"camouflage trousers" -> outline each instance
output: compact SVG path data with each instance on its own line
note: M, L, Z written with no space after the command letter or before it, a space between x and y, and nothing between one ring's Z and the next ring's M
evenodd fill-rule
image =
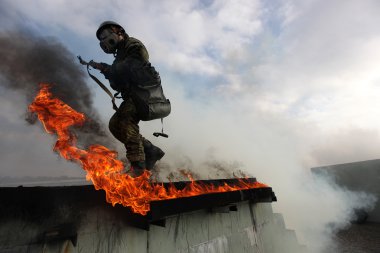
M127 157L130 162L141 161L145 161L144 145L143 144L145 140L140 133L138 124L140 120L137 114L135 105L130 97L122 102L119 108L116 112L111 118L109 122L109 128L111 132L114 136L116 138L125 145L127 152Z

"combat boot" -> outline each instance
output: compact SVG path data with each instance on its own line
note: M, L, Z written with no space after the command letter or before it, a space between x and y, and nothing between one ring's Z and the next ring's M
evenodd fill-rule
M149 141L145 139L144 139L143 143L145 156L146 158L145 163L147 171L148 170L152 170L157 161L161 159L165 154L165 152L163 151L158 147L154 145Z
M145 161L133 161L135 162L131 162L131 167L130 172L129 174L133 177L137 177L141 175L144 171L146 168L146 166Z

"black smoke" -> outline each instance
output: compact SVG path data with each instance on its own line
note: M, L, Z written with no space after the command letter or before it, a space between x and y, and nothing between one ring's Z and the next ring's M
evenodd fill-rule
M25 109L32 102L34 97L38 93L40 83L47 83L52 85L51 90L53 94L78 111L84 113L88 119L84 125L77 130L79 143L86 146L91 144L100 143L109 146L112 140L109 136L104 124L100 122L99 116L93 106L92 92L86 82L86 74L74 55L54 37L41 37L25 32L0 32L0 67L1 85L6 88L16 91L21 95L25 97ZM26 112L26 118L29 123L34 123L36 118Z

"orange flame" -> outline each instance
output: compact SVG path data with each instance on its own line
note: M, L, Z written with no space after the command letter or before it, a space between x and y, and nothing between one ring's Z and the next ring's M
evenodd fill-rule
M229 185L226 183L221 186L196 182L189 176L191 181L182 189L178 189L172 184L167 189L161 184L153 183L149 181L150 172L145 170L143 174L135 178L123 173L124 163L117 159L117 152L100 145L92 145L86 150L81 149L76 146L76 138L70 131L71 126L84 124L85 118L84 114L78 112L73 109L62 101L53 97L49 90L49 85L45 84L41 84L41 88L33 103L29 106L29 110L36 113L48 133L57 135L57 141L54 147L54 151L58 152L61 156L68 160L79 163L87 173L86 179L91 180L97 190L102 189L106 191L106 200L113 205L119 204L130 207L134 212L145 216L150 209L150 202L160 200L194 196L209 193L232 191L263 187L267 187L266 185L258 182L248 182L248 180L240 179L238 185Z

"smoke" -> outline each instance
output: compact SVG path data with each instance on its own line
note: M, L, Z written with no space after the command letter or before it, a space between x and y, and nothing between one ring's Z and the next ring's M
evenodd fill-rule
M309 159L308 163L312 165L318 164L319 165L326 165L347 163L357 161L361 161L374 159L380 157L380 138L377 129L366 129L350 127L349 128L341 129L336 133L331 133L330 138L322 138L314 144L314 148L309 155Z
M287 227L291 229L295 229L299 241L307 245L309 252L314 253L323 253L336 252L333 248L338 246L333 239L337 232L345 229L349 229L352 221L356 219L355 214L355 210L371 210L376 202L376 197L364 191L352 191L340 186L333 182L331 176L326 174L312 175L310 171L303 173L298 173L295 171L289 171L294 180L279 175L283 178L283 183L276 183L275 191L279 202L274 205L276 210L284 214Z
M264 113L257 109L246 112L242 103L234 100L210 101L206 104L195 103L176 87L177 83L166 80L164 88L173 105L173 112L165 121L165 131L170 135L169 139L154 139L155 144L164 148L166 155L160 163L160 176L177 179L178 175L169 174L179 168L192 171L196 177L201 179L226 178L243 173L271 186L278 199L273 205L275 212L283 213L287 229L295 230L300 243L308 246L309 252L329 252L334 234L339 230L348 227L354 214L352 210L371 207L376 199L364 192L353 192L338 186L326 176L314 176L309 168L332 162L339 163L352 161L357 143L362 143L361 147L368 151L364 145L374 133L362 131L361 137L367 136L369 138L349 138L350 134L359 132L352 129L340 137L331 131L327 133L322 131L314 124L289 118L283 115ZM376 146L374 143L373 151L355 155L354 159L360 160L376 154ZM159 129L159 123L150 123L142 128L152 131ZM339 156L339 151L347 156Z
M182 168L194 171L203 178L212 178L218 175L209 168L243 169L259 180L272 186L279 202L273 204L275 210L284 214L287 227L295 230L301 242L306 244L316 252L320 252L327 247L335 230L348 225L354 208L370 205L373 200L370 196L341 189L324 177L314 178L309 171L310 167L378 158L380 154L378 127L379 89L379 66L378 5L375 1L349 1L343 4L339 2L307 1L300 4L293 1L280 1L263 12L263 33L253 36L253 50L247 49L237 38L243 38L237 32L254 26L241 24L235 17L244 17L239 14L216 15L240 9L214 1L210 12L191 8L180 8L184 3L170 1L153 5L148 16L145 4L130 5L126 2L120 5L110 18L127 25L129 30L143 39L160 71L166 96L171 99L173 112L165 121L165 131L170 135L170 139L155 139L154 144L163 148L166 154L161 164L170 163L172 169ZM81 1L80 5L69 8L56 4L49 5L51 9L41 15L40 7L47 3L17 4L12 0L0 11L5 17L17 12L8 11L12 6L30 21L45 28L64 27L81 35L94 31L93 17L105 17L97 10L114 7L105 2L99 3L100 7L90 11L85 15L78 15L91 2ZM217 72L231 80L231 87L243 91L237 98L223 97L214 88L219 87L221 78L213 87L205 73ZM30 59L12 50L14 44L20 44L12 34L3 34L6 43L0 47L1 53ZM203 48L212 49L211 54L223 56L229 54L235 56L236 44L241 55L240 60L212 58L207 57ZM28 79L32 80L28 91L23 91L28 100L38 84L48 78L30 78L38 72L30 71ZM140 125L145 137L162 128L159 122L149 122L149 126ZM57 45L50 37L43 39L27 34L27 41L17 50L40 40L45 43ZM184 78L175 71L201 73L203 78ZM27 78L14 71L6 75L21 82ZM189 96L184 87L193 94L205 93L208 101L204 102L197 96ZM1 142L19 150L23 145L15 145L5 136ZM74 66L75 56L64 54L62 59L66 59ZM13 22L12 18L2 18L4 28ZM80 84L55 82L55 85L73 85L74 89ZM182 10L174 15L167 15L167 10ZM250 71L239 71L244 62ZM2 112L16 103L11 103L5 108L2 100ZM168 74L161 70L163 65L169 68ZM1 64L1 72L10 69ZM9 118L0 118L0 126ZM209 147L215 149L210 159ZM36 67L35 61L25 69ZM210 92L200 89L211 86ZM51 157L47 155L43 158L45 163ZM12 162L19 162L20 158L14 157ZM68 71L61 67L52 70ZM40 65L47 62L40 57ZM129 11L129 15L122 15L125 10ZM7 87L12 85L7 77ZM67 99L73 97L62 99L74 107ZM242 5L238 0L232 4ZM76 20L75 25L67 20ZM2 57L0 64L8 57ZM48 147L42 153L47 154ZM235 89L225 90L229 93Z
M2 86L24 96L25 109L31 103L39 88L39 83L48 83L52 85L52 89L53 94L68 104L76 110L84 113L88 118L83 127L79 128L80 136L79 142L83 145L93 144L95 142L110 146L110 141L96 111L93 106L92 93L86 83L85 75L78 64L74 55L58 41L52 37L39 37L27 32L0 32L0 74L3 80L0 82ZM26 113L25 117L28 122L33 124L36 120L35 116Z

